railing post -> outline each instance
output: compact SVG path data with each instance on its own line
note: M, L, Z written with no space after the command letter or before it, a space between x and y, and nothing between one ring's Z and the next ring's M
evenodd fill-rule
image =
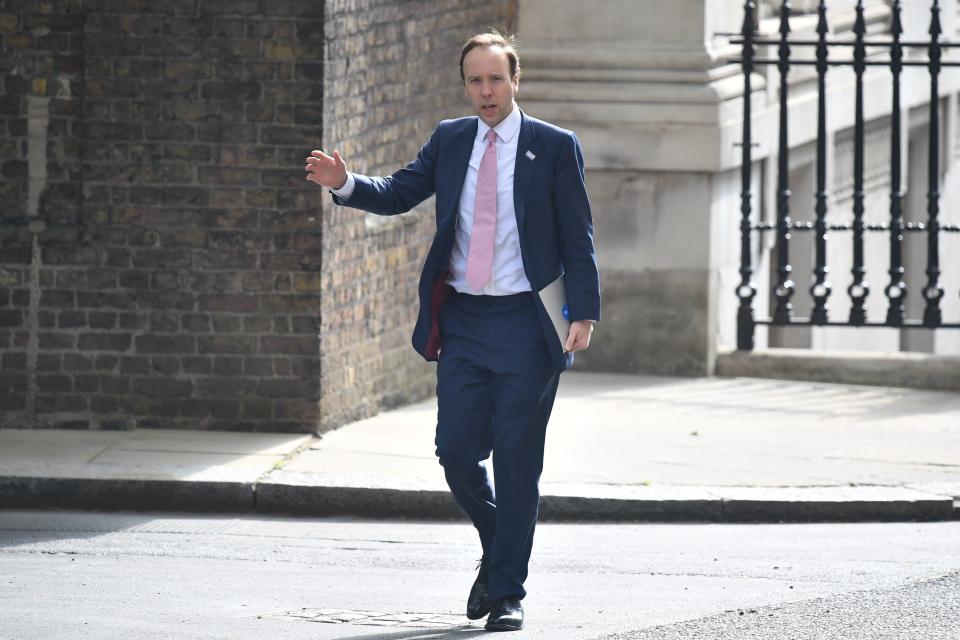
M939 77L942 51L939 39L942 32L939 0L934 0L931 8L930 43L929 47L930 93L930 100L928 198L928 264L927 269L928 281L923 293L926 303L924 314L924 327L938 327L942 323L940 301L944 294L944 290L939 281L940 272L939 255L939 234L940 230L939 215L939 140L940 136L939 115Z
M893 85L893 97L891 119L891 183L890 206L890 282L886 289L886 295L889 301L886 323L891 326L903 326L905 312L904 303L907 292L906 284L903 280L904 272L902 250L904 227L903 210L902 169L901 75L903 68L903 50L901 39L903 31L901 15L902 9L900 0L894 0L892 7L892 17L891 34L893 39L890 54Z
M869 293L869 287L865 279L864 254L864 152L865 139L864 128L863 77L866 66L866 48L865 43L866 27L863 0L858 0L856 7L854 58L854 69L856 76L856 95L854 137L853 254L854 262L852 270L853 280L848 290L851 300L850 325L860 326L866 323L865 300Z
M790 277L792 269L789 259L789 245L792 222L789 215L789 202L791 194L789 187L789 151L788 128L789 119L788 108L789 91L788 78L790 68L789 21L792 6L790 0L783 0L781 7L779 56L778 65L780 76L779 143L778 158L777 241L778 281L774 289L776 304L773 321L778 324L786 324L790 322L792 309L791 298L796 287Z
M742 29L743 42L742 59L742 68L744 80L743 111L742 158L741 176L742 180L741 197L741 263L740 270L741 280L736 292L739 299L737 341L738 350L752 350L754 346L755 323L753 313L753 300L756 294L756 288L753 281L751 226L752 156L752 100L751 79L753 69L755 17L756 5L753 0L748 0L744 6L744 19Z
M755 326L815 325L820 326L960 328L956 321L944 325L941 306L945 288L941 285L940 234L960 233L960 225L940 222L941 125L939 77L945 67L960 67L957 61L943 60L944 50L960 47L960 42L943 41L941 0L931 0L930 38L921 42L903 38L903 0L887 0L891 13L890 39L868 41L865 0L855 0L854 39L830 39L827 0L817 0L817 39L791 37L792 1L780 1L779 36L761 37L756 31L756 0L744 2L744 21L740 39L744 80L744 105L741 210L741 279L736 291L740 303L738 315L738 350L753 349ZM815 221L793 221L790 216L789 75L792 66L815 65L818 85L816 163ZM751 221L752 131L751 75L755 67L775 64L779 71L779 143L777 155L776 223ZM853 69L855 78L855 116L853 124L853 167L852 222L829 221L827 75L833 65ZM888 66L892 78L889 223L866 222L866 151L865 77L868 66ZM930 75L927 216L926 222L905 222L904 151L903 72L908 66L927 67ZM830 318L829 299L832 294L827 250L830 231L852 231L852 281L847 290L852 305L847 320ZM867 232L886 232L889 245L889 280L883 290L888 302L885 322L868 321L866 305L870 292L866 269L865 242ZM791 299L796 290L790 262L790 243L793 232L815 232L813 278L809 289L813 302L810 318L794 318ZM755 319L752 305L756 295L751 233L775 232L776 271L770 317ZM922 322L906 316L905 304L908 292L904 262L905 238L910 231L927 234L927 281L920 291L925 304ZM816 58L791 58L792 47L816 47ZM904 49L927 47L927 60L907 59ZM836 60L829 54L831 47L851 48L851 58ZM756 56L756 45L780 46L776 56ZM867 55L869 49L877 51L888 49L889 59Z
M814 306L811 319L814 324L822 325L828 322L827 299L831 292L831 287L826 278L829 271L826 262L827 223L826 218L829 193L827 189L827 166L826 77L828 66L828 47L826 39L829 30L827 18L826 0L820 0L818 8L819 19L817 29L819 38L816 51L818 79L818 101L817 174L815 245L815 261L814 282L809 290L814 300Z

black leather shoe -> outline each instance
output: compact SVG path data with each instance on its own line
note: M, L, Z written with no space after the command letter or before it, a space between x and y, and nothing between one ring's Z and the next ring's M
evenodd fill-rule
M522 629L524 613L519 599L515 597L508 597L498 601L492 605L491 611L486 623L485 629L491 631L513 631Z
M479 619L487 615L491 609L491 605L488 588L488 565L486 559L484 558L480 560L478 576L472 586L468 597L466 613L468 619L473 620Z

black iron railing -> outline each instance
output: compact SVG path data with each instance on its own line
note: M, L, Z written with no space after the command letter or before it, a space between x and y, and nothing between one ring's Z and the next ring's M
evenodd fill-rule
M817 39L790 39L791 1L781 2L779 38L763 38L757 31L757 3L752 0L745 2L742 32L731 42L742 45L741 64L744 79L742 161L740 282L735 292L739 298L737 347L741 350L752 350L756 325L960 328L960 323L943 323L941 303L945 291L940 281L940 234L960 232L960 226L940 223L940 120L939 75L944 67L960 66L960 62L943 61L943 51L960 45L942 40L940 0L932 1L928 41L903 41L901 0L891 1L892 18L888 38L868 39L863 0L857 2L852 39L830 39L826 0L819 0ZM815 66L818 80L818 116L815 207L815 221L791 220L788 127L789 74L792 66ZM827 151L827 75L831 67L851 67L855 76L853 223L828 222ZM907 223L904 219L904 197L901 158L901 75L905 67L926 66L930 76L927 222ZM779 140L777 178L776 223L752 222L752 130L751 79L756 66L775 65L779 71ZM888 66L892 81L890 172L891 184L889 223L866 223L865 218L864 161L865 157L864 74L868 66ZM852 231L853 279L846 292L851 302L847 319L830 318L828 301L834 292L828 280L827 239L828 231ZM884 290L888 305L885 320L870 321L865 304L871 292L865 267L864 238L867 232L889 233L889 282ZM903 245L905 233L927 234L927 281L920 294L926 302L922 320L906 320L904 303L908 293L904 277ZM768 232L776 232L776 281L772 289L774 306L771 319L755 319L753 305L757 292L752 255L753 235ZM814 264L810 294L814 303L809 317L795 317L791 300L796 290L789 253L792 233L814 231ZM777 46L777 58L757 58L756 45ZM904 48L926 48L926 60L904 59ZM813 59L793 59L793 48L814 48ZM830 59L830 51L837 48L852 49L852 58ZM889 49L889 56L881 61L867 55L868 48Z

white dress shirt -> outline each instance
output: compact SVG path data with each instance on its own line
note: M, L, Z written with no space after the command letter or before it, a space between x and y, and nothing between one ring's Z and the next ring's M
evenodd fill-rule
M478 119L478 129L461 193L455 238L450 260L450 273L446 281L459 292L477 295L503 296L532 290L524 272L514 205L514 172L522 117L519 108L514 103L513 111L493 129L497 135L496 147L497 155L497 218L494 242L494 250L491 281L481 290L476 290L467 282L466 271L470 237L473 225L479 167L486 147L485 138L490 126Z
M522 117L519 109L515 103L512 112L494 128L497 134L497 216L491 281L481 290L476 290L466 281L466 268L470 237L473 225L477 182L480 163L486 146L485 137L490 127L478 118L478 129L461 193L454 245L451 255L447 283L459 292L476 295L504 296L532 290L523 268L514 203L514 171ZM355 179L349 172L343 188L331 191L341 198L348 199L355 188Z

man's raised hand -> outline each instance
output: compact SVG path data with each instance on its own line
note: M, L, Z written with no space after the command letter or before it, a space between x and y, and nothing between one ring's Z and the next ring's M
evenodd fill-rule
M326 188L338 189L344 186L347 180L347 174L345 165L338 151L334 151L332 156L328 155L321 150L314 150L307 159L305 169L308 173L306 179Z

